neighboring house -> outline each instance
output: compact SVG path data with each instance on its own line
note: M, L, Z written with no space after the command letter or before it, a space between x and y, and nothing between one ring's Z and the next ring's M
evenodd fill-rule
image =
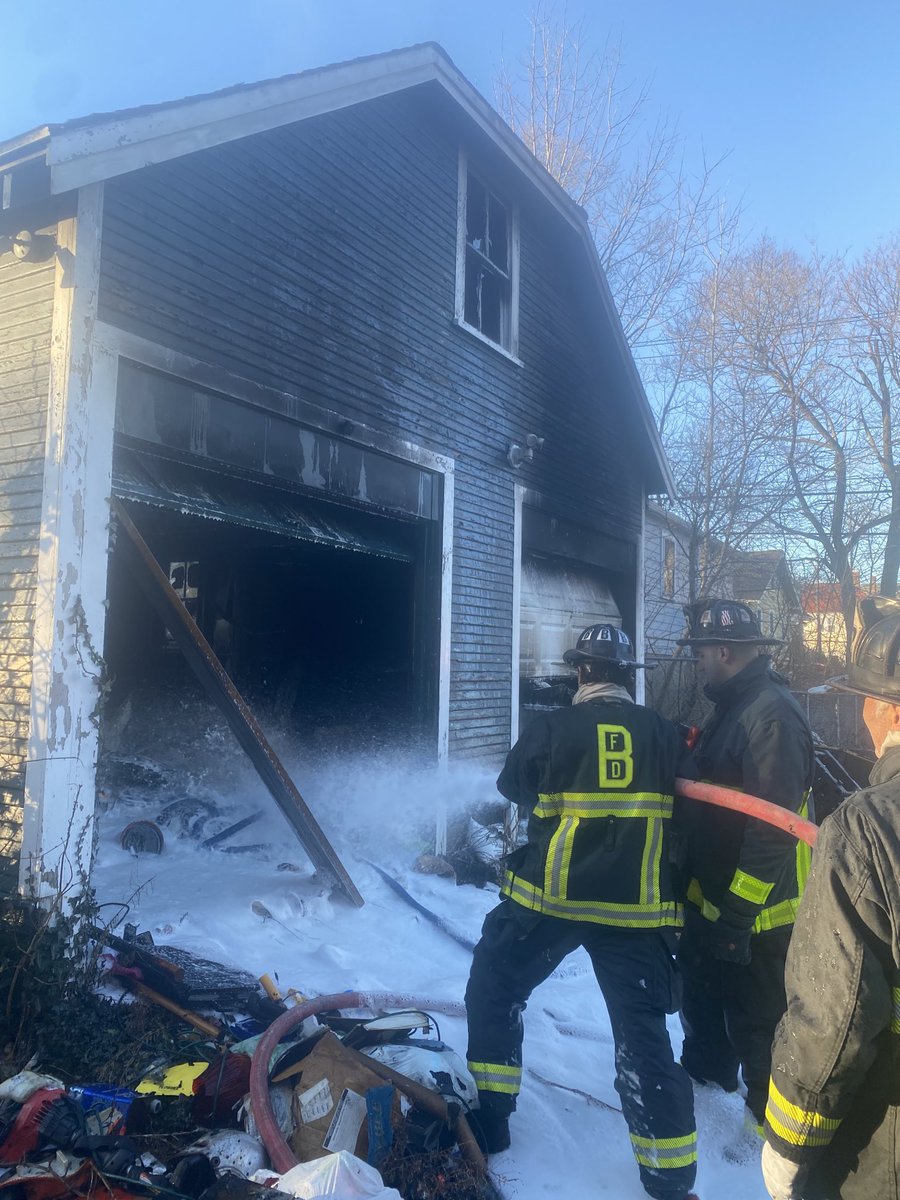
M0 445L3 827L24 888L53 889L90 840L98 750L110 712L133 691L180 679L184 665L124 563L122 529L110 520L110 497L122 503L239 688L261 705L277 701L303 732L340 727L343 745L399 743L426 758L500 760L516 733L520 674L552 675L577 627L604 616L621 622L642 647L641 543L645 495L670 490L666 461L583 214L437 47L429 44L223 92L41 128L0 145L0 392L5 435Z
M788 642L799 632L801 626L802 608L800 596L784 552L778 549L735 553L732 561L734 598L742 600L752 607L758 616L761 630L764 635Z
M841 587L839 583L818 580L802 588L803 641L806 648L822 659L834 658L844 662L847 652L847 630L841 602ZM853 571L853 580L857 601L867 594L876 594L877 582L874 577L870 579L868 592L861 587L859 571Z
M771 550L742 552L730 549L711 538L705 558L712 565L713 579L704 590L700 577L700 566L691 562L692 531L688 523L651 502L647 507L644 546L645 574L645 646L649 659L664 662L677 652L676 642L686 628L683 606L704 593L745 601L758 615L762 632L786 642L796 633L800 623L801 601L783 551ZM694 559L703 559L702 553L695 549Z
M686 523L655 504L648 502L645 520L644 551L645 583L645 652L655 659L667 659L674 653L676 640L682 635L685 625L683 606L688 603L693 593L690 583L691 569L689 549L690 531Z

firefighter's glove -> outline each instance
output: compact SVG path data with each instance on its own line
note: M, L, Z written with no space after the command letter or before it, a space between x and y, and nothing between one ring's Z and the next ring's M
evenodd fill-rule
M748 928L743 929L733 926L720 917L716 922L704 922L708 927L706 938L709 951L712 956L720 961L744 965L750 964L751 958L750 939L752 931Z
M761 1163L764 1182L771 1200L802 1200L808 1171L806 1166L794 1163L781 1155L767 1142L763 1146Z
M750 930L736 927L721 918L714 922L693 913L688 918L680 939L678 953L679 960L688 968L710 958L745 965L750 962Z

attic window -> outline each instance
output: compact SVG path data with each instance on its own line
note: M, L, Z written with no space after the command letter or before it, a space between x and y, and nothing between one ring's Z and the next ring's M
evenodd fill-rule
M457 285L457 321L515 357L517 330L517 244L515 212L512 207L485 183L481 177L469 169L463 157L460 167L459 235Z

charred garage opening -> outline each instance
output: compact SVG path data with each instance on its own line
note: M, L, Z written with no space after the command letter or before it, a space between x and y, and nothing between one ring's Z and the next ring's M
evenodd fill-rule
M576 686L574 671L563 662L564 650L574 645L582 629L594 623L610 623L623 628L634 640L636 631L623 615L635 612L635 590L636 550L633 543L613 538L585 526L547 512L533 504L524 503L522 513L522 549L520 603L520 642L519 665L520 693L519 729L523 729L536 714L570 705Z
M422 468L157 372L122 362L119 373L113 487L173 587L240 692L256 713L295 733L299 745L316 752L342 753L389 744L430 758L436 754L440 577L440 477ZM111 679L110 712L132 694L192 687L191 670L131 571L129 558L117 538L110 559L105 657Z

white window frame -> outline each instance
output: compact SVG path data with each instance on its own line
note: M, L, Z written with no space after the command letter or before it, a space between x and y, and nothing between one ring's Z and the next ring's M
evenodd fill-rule
M509 346L499 343L465 320L466 232L466 223L468 184L470 165L466 151L461 148L459 153L455 324L509 360L521 366L522 362L518 355L519 333L519 273L520 247L518 206L491 186L490 176L475 169L475 173L486 187L505 207L509 216L509 275L510 287L509 310Z

